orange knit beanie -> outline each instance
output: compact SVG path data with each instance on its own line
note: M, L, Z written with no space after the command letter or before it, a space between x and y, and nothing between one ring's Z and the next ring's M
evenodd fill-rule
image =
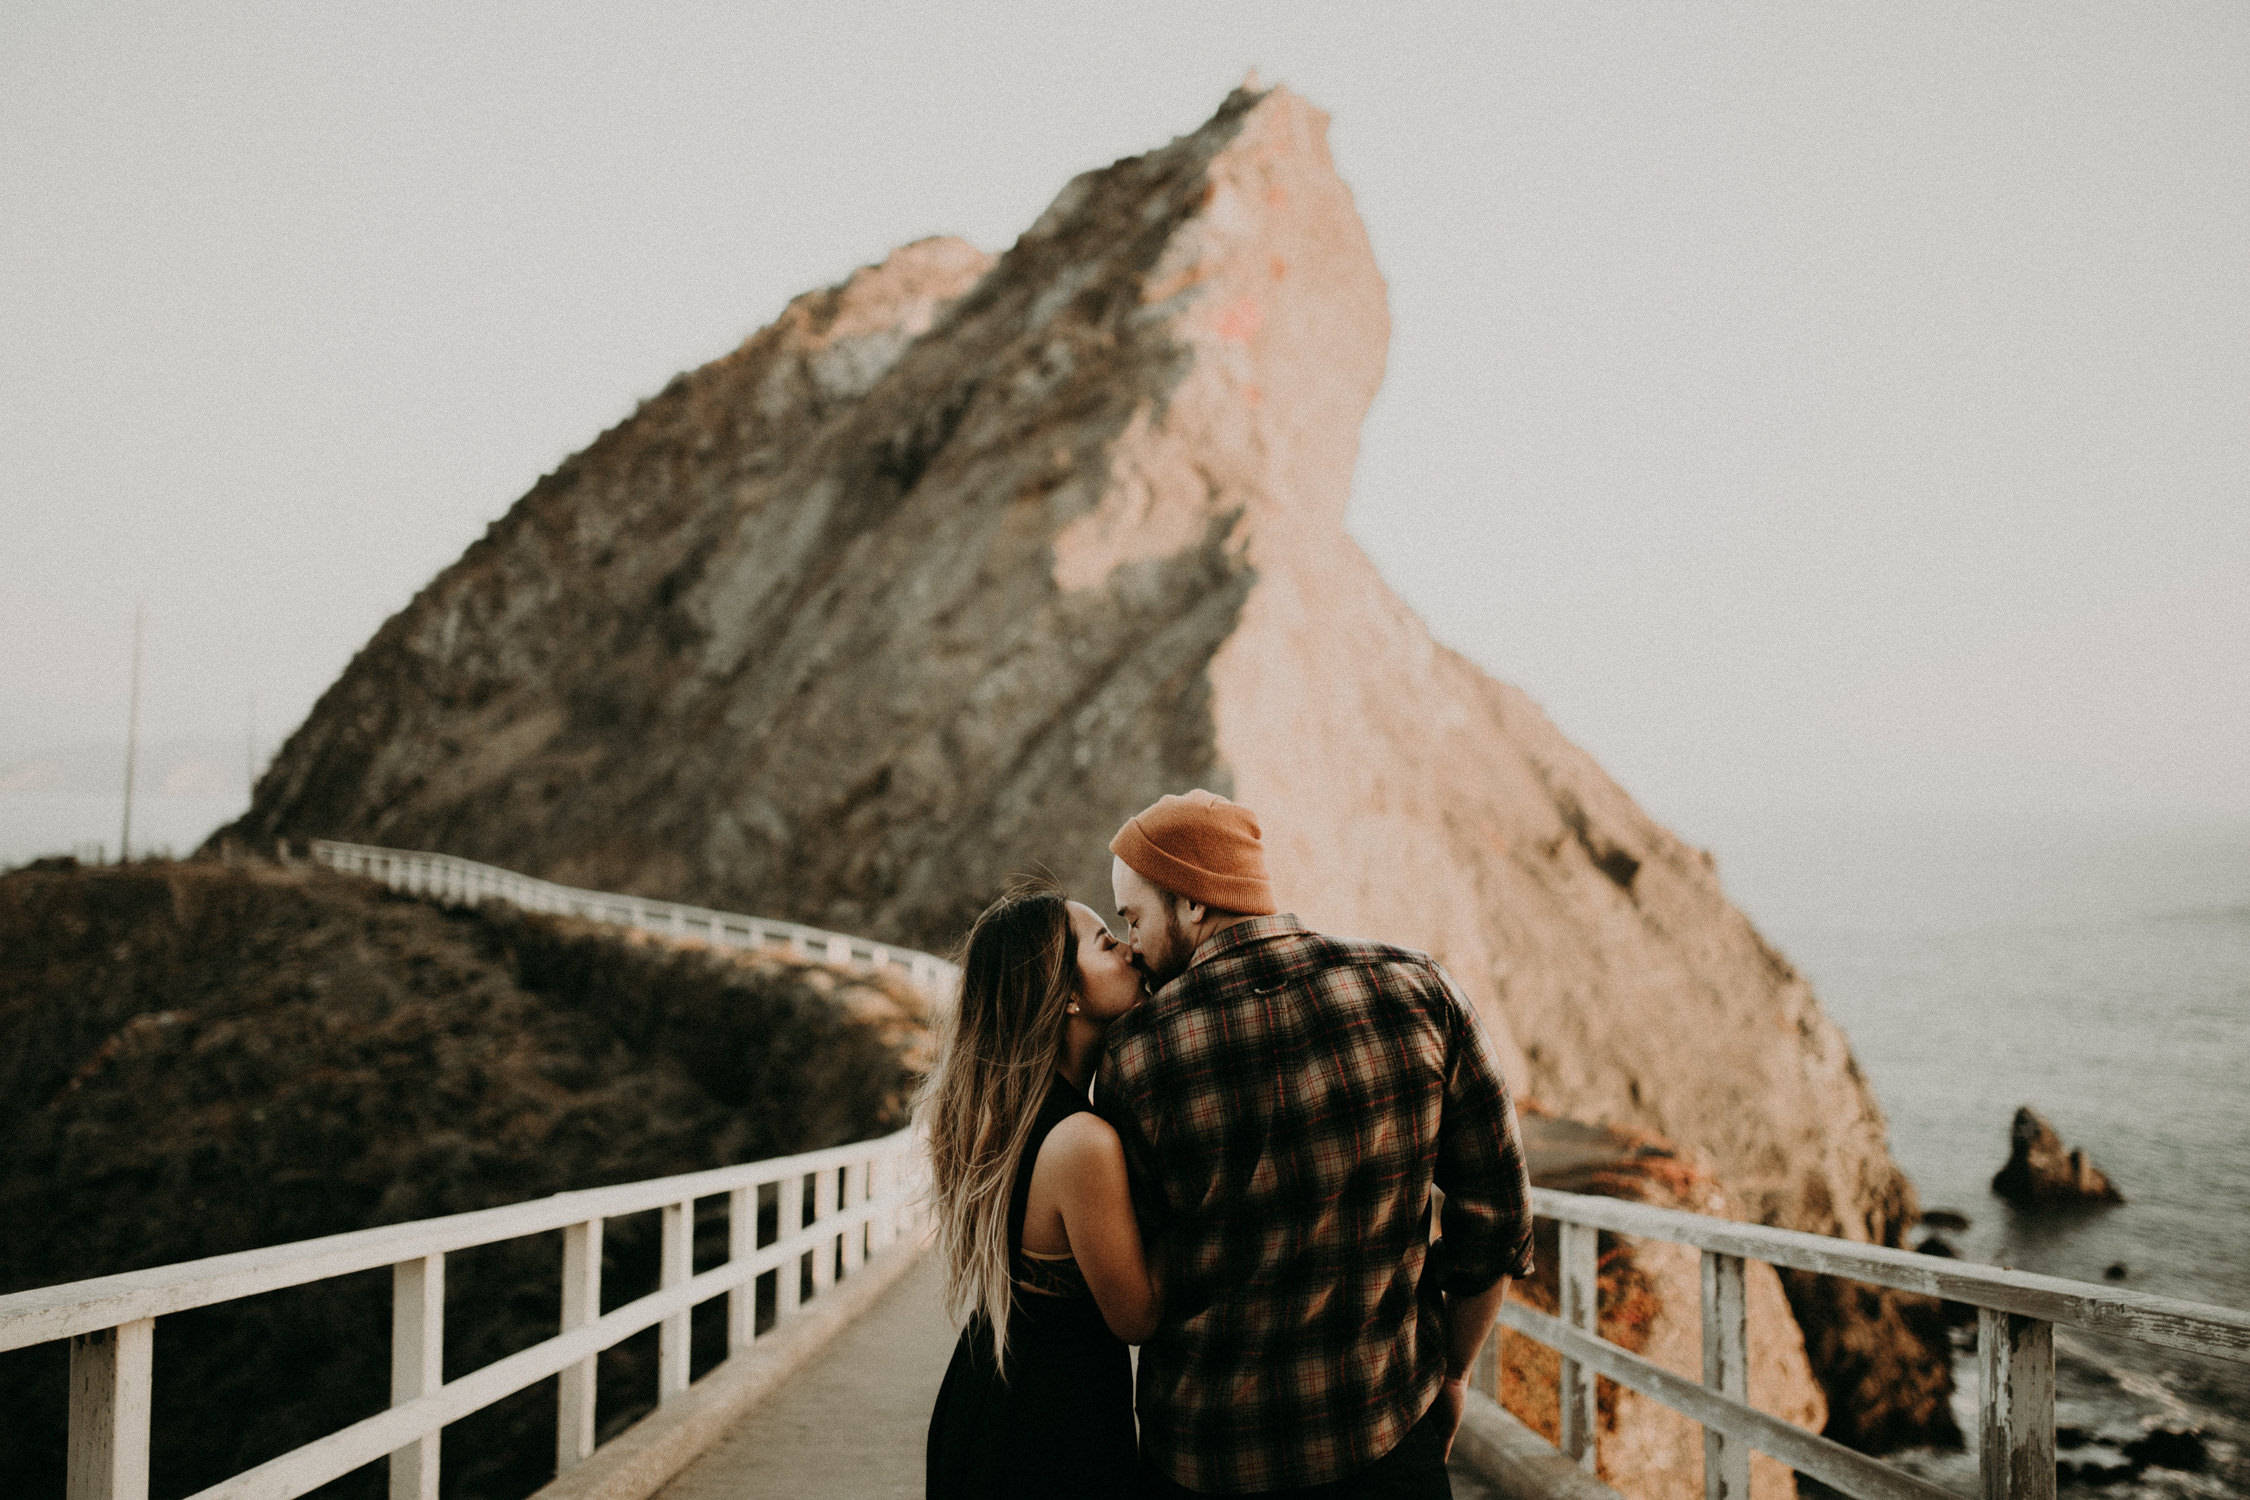
M1110 851L1155 886L1221 911L1267 916L1278 911L1268 877L1258 821L1248 809L1208 791L1199 789L1180 795L1167 795L1127 822L1110 843Z

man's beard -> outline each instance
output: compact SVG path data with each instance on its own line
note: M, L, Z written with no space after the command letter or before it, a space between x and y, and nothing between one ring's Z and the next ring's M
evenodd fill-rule
M1183 972L1192 958L1187 935L1179 921L1177 905L1170 901L1162 904L1163 918L1163 955L1160 963L1153 960L1144 952L1141 967L1147 981L1147 987L1152 994Z

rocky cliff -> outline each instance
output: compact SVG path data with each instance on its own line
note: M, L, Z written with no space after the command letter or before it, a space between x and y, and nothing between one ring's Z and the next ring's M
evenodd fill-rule
M1872 1094L1803 980L1725 899L1708 857L1663 830L1522 695L1435 642L1343 530L1360 422L1382 378L1388 332L1384 282L1325 143L1325 116L1287 91L1243 91L1191 136L1076 179L997 262L957 240L925 240L796 303L731 355L684 376L543 481L372 639L283 750L234 833L254 841L321 835L454 852L569 882L783 915L926 947L946 946L1005 875L1041 864L1100 901L1113 828L1159 793L1201 784L1242 799L1263 817L1282 899L1313 925L1432 950L1483 1008L1521 1086L1569 1114L1621 1121L1703 1149L1748 1217L1894 1244L1914 1207ZM1870 1441L1943 1423L1944 1362L1919 1351L1889 1307L1840 1314L1829 1290L1791 1286L1841 1435ZM1824 1362L1823 1320L1842 1317L1851 1351Z

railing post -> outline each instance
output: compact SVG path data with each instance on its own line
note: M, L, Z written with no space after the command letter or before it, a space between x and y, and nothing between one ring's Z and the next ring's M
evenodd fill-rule
M691 1311L683 1309L662 1319L659 1334L659 1404L668 1403L685 1394L689 1384ZM690 1201L662 1207L660 1289L669 1289L691 1279L694 1204Z
M877 1180L877 1163L873 1157L856 1164L857 1184L855 1203L865 1210L867 1217L850 1232L855 1248L855 1264L863 1263L875 1253L875 1229L874 1198Z
M565 1334L599 1319L604 1220L597 1218L564 1227L560 1327ZM598 1356L589 1356L558 1373L557 1473L566 1472L591 1455L595 1446L596 1402Z
M792 1171L777 1184L777 1242L787 1242L803 1228L805 1176ZM776 1273L776 1294L775 1319L777 1325L794 1315L800 1306L802 1256L793 1256L780 1263Z
M876 1249L884 1249L897 1242L904 1226L903 1191L909 1181L909 1165L906 1159L894 1151L880 1159L871 1189L883 1205L873 1220L877 1226L873 1243Z
M822 1169L813 1175L813 1195L812 1210L815 1228L822 1231L815 1238L812 1251L812 1296L817 1299L833 1285L837 1251L833 1220L837 1207L838 1175L834 1169Z
M1747 1325L1745 1263L1741 1257L1712 1251L1701 1252L1702 1379L1705 1386L1747 1403ZM1704 1500L1748 1500L1750 1493L1750 1450L1747 1444L1709 1427L1704 1430Z
M2054 1396L2055 1374L2052 1323L1987 1307L1979 1307L1981 1493L1985 1500L2052 1500L2056 1493Z
M868 1223L867 1240L870 1255L878 1254L891 1244L895 1236L894 1214L889 1205L885 1203L872 1213ZM895 1165L888 1155L871 1157L867 1165L867 1198L872 1203L881 1202L890 1191Z
M391 1404L395 1406L437 1391L442 1384L444 1285L444 1256L439 1254L394 1263L394 1289ZM437 1500L441 1433L431 1432L392 1452L389 1458L389 1500Z
M1561 1319L1591 1335L1597 1333L1598 1276L1597 1229L1565 1220L1559 1223L1559 1266ZM1597 1469L1597 1409L1595 1372L1565 1354L1561 1360L1559 1391L1561 1452L1591 1474Z
M728 1261L735 1266L748 1259L756 1250L757 1196L756 1186L743 1186L730 1190L728 1213L729 1224ZM730 1358L750 1347L755 1336L756 1284L752 1281L734 1287L727 1294L727 1351Z
M864 1164L850 1164L837 1169L839 1211L848 1211L865 1199L866 1170ZM861 1264L865 1236L863 1225L846 1223L841 1229L839 1276L847 1276Z
M152 1379L153 1319L143 1319L75 1336L70 1341L68 1437L66 1500L146 1500L149 1483L149 1437Z

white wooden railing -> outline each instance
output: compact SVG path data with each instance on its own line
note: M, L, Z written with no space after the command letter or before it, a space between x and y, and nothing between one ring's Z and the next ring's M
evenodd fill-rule
M955 965L930 954L786 921L719 911L659 900L568 887L452 855L392 849L318 839L309 841L311 857L330 868L375 879L396 890L451 904L471 904L482 899L498 899L528 910L604 922L655 935L703 941L718 949L782 949L800 958L900 972L935 1003L945 1003L959 979Z
M154 1324L159 1316L389 1265L393 1270L392 1393L390 1408L201 1491L191 1500L287 1500L388 1455L391 1500L436 1500L441 1428L550 1375L559 1375L557 1470L569 1470L595 1451L596 1356L651 1324L659 1327L657 1401L669 1404L689 1391L690 1312L699 1304L724 1295L729 1359L754 1342L758 1278L773 1274L776 1328L904 1233L916 1232L917 1148L911 1131L880 1139L709 1171L555 1196L477 1212L384 1227L0 1296L0 1351L70 1339L67 1500L146 1500ZM450 1381L442 1380L445 1257L453 1251L559 1230L563 1239L559 1335ZM647 1210L661 1210L659 1288L606 1314L599 1311L604 1220ZM716 1196L727 1200L728 1257L716 1268L692 1273L695 1203ZM775 1236L757 1244L761 1201L776 1206Z
M1541 1189L1533 1192L1535 1214L1559 1223L1559 1317L1511 1301L1502 1308L1501 1324L1556 1349L1560 1355L1560 1449L1591 1473L1596 1466L1596 1375L1604 1376L1700 1423L1705 1431L1705 1500L1749 1500L1749 1455L1754 1448L1857 1500L1961 1500L1952 1491L1753 1408L1747 1403L1747 1313L1744 1262L1750 1260L1971 1304L1978 1308L1980 1500L2051 1500L2056 1490L2053 1328L2062 1325L2237 1362L2250 1362L2250 1312L1598 1197ZM1596 1335L1597 1234L1601 1231L1692 1246L1701 1252L1702 1381L1688 1379ZM1497 1394L1496 1335L1480 1362L1479 1382Z
M688 1390L688 1316L695 1305L726 1295L729 1358L753 1342L756 1279L775 1273L777 1323L861 1262L911 1225L915 1149L906 1131L878 1141L0 1296L0 1351L70 1338L69 1500L145 1500L154 1318L166 1314L387 1265L394 1269L392 1407L192 1496L189 1500L287 1500L388 1454L393 1500L435 1500L441 1428L551 1374L559 1374L557 1471L579 1464L594 1450L595 1355L626 1337L659 1324L658 1403ZM1749 1500L1749 1454L1756 1449L1857 1500L1962 1500L1950 1490L1760 1411L1748 1404L1746 1259L1931 1296L1978 1307L1980 1500L2050 1500L2055 1493L2054 1328L2057 1324L2250 1364L2249 1312L1594 1196L1537 1189L1534 1213L1558 1223L1560 1316L1509 1301L1500 1322L1560 1353L1560 1451L1591 1474L1597 1461L1597 1374L1655 1400L1704 1426L1706 1500ZM310 851L320 863L444 903L489 899L729 948L782 947L801 957L896 970L937 999L950 993L958 971L937 957L792 923L557 885L458 857L315 840ZM559 1335L448 1383L441 1380L444 1255L454 1250L558 1230L564 1235ZM1701 1253L1702 1380L1689 1380L1596 1334L1598 1232L1691 1245ZM660 1288L607 1314L599 1313L602 1222L608 1217L662 1209ZM690 1265L695 1201L723 1194L728 1199L729 1259L697 1276ZM778 1212L776 1239L756 1244L760 1194L772 1188ZM1480 1362L1480 1381L1497 1396L1496 1335Z

